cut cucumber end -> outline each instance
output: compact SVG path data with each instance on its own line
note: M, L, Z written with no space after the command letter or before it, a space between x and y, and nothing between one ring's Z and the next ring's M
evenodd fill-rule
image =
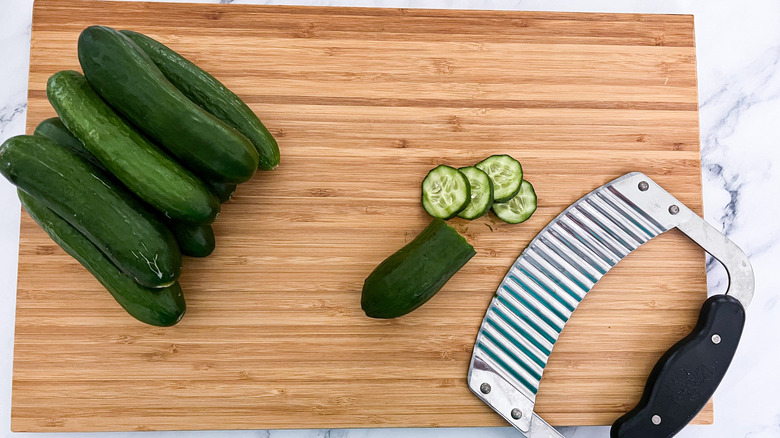
M502 202L506 202L513 198L519 192L522 181L523 173L521 164L515 159L508 155L492 155L474 166L487 173L491 180L493 185L494 197L494 202L498 203Z
M492 209L498 218L507 223L514 224L521 223L527 220L537 210L537 197L532 184L524 180L521 184L519 191L514 197L507 202L503 203L494 203Z
M417 237L378 265L364 281L361 297L361 308L368 317L386 319L399 317L408 314L423 305L437 293L447 281L465 265L476 253L474 249L463 236L441 219L434 219Z
M429 172L422 183L422 193L421 197L422 205L428 214L435 218L449 219L454 217L470 203L470 186L468 178L456 169L445 165L440 165Z
M485 172L473 166L457 169L466 176L470 185L470 201L466 207L456 215L459 217L469 220L474 220L486 214L490 209L493 203L493 185L491 179Z

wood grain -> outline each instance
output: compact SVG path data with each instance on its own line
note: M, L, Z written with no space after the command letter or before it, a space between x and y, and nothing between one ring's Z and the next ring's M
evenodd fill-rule
M275 172L262 172L241 187L216 222L217 248L211 258L186 260L182 282L188 301L188 313L178 327L146 327L127 316L95 280L24 215L22 219L14 361L12 424L13 431L70 431L427 426L501 426L506 424L467 390L466 374L473 343L487 304L509 265L542 227L569 204L594 188L629 171L644 171L696 211L702 212L694 36L692 16L368 9L36 0L34 10L27 131L54 113L44 97L47 77L60 69L77 69L77 34L87 25L102 24L149 33L211 72L246 100L279 139L283 163ZM649 242L617 266L588 295L562 333L542 380L537 413L555 425L608 424L636 403L649 370L662 352L691 328L706 293L703 252L676 231ZM427 171L436 164L470 165L493 153L508 153L520 159L539 196L539 211L525 225L505 225L491 216L471 222L451 220L479 252L430 303L406 317L387 322L364 318L358 303L363 280L376 264L414 237L430 220L419 206L419 183ZM713 409L709 404L696 422L711 422Z

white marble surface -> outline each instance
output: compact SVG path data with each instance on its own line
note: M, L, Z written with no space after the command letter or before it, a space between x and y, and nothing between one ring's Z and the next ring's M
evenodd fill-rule
M468 0L280 0L254 3L403 7L665 13L691 13L695 14L699 84L705 219L724 231L749 254L756 273L756 296L748 312L748 320L737 355L716 396L715 424L711 426L688 426L678 437L736 438L759 438L780 437L780 279L772 274L780 260L780 69L780 0L747 0L739 2L725 0L677 1L597 0L531 0L509 1ZM83 434L14 434L10 432L10 412L13 336L20 205L10 184L0 178L0 369L0 437L42 437L79 436ZM0 0L0 141L24 132L32 0ZM179 437L358 438L420 437L424 438L521 437L513 428L486 428L482 429L398 429L140 433L90 434L92 438ZM608 437L607 427L563 427L566 437L588 438ZM709 274L710 293L724 291L724 274L712 265Z

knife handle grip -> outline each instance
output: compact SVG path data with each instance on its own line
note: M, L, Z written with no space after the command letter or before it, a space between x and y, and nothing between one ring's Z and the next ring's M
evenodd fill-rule
M739 300L727 295L714 295L704 303L697 323L692 332L673 346L661 357L649 376L642 396L637 406L614 422L609 435L613 438L665 438L672 437L691 421L710 399L723 377L736 351L745 321L745 311Z

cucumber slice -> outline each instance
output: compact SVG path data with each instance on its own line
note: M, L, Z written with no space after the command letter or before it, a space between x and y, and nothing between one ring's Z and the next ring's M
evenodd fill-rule
M490 178L484 171L472 166L457 169L467 177L470 185L470 202L467 207L457 214L457 216L465 219L472 220L481 217L489 211L493 203L493 186Z
M422 183L422 204L427 213L435 218L449 219L454 217L470 203L470 186L467 177L452 166L440 165L429 172Z
M506 202L513 198L518 193L522 181L523 171L520 163L509 155L493 155L477 164L476 167L488 174L493 183L494 199L495 203Z
M518 194L509 201L505 203L495 203L492 207L493 211L499 219L507 223L514 224L523 222L529 218L535 211L537 207L537 198L532 184L524 180L521 184Z

